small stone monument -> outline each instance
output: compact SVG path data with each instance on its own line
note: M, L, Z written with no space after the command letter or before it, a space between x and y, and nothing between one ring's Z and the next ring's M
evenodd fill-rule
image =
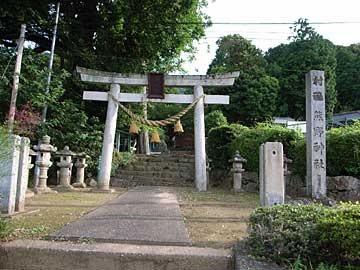
M20 137L13 135L4 143L6 145L0 149L0 158L1 156L0 165L0 211L5 214L12 215L15 211L15 205L17 185L20 148Z
M36 162L36 164L39 168L39 181L38 186L34 188L35 193L53 193L56 191L51 190L48 186L47 188L48 169L52 166L52 162L50 161L51 157L51 153L52 153L56 152L57 148L51 145L50 144L50 137L46 135L42 138L40 146L36 145L34 147L35 150L40 152L40 157Z
M283 147L282 143L278 142L267 142L260 146L260 164L259 168L260 172L259 176L260 184L260 206L272 206L276 204L283 204L285 200L285 183L284 179L283 158Z
M77 161L76 160L75 166L77 169L76 181L77 182L73 183L73 187L80 188L86 188L86 185L84 180L85 172L85 168L89 165L85 163L87 158L88 160L89 156L84 153L80 153L76 155Z
M241 156L238 150L236 152L232 160L231 160L233 163L232 173L233 171L233 188L235 192L241 192L243 191L242 186L242 172L244 172L243 166L243 162L244 163L248 161L242 157Z
M25 137L24 137L22 139L21 137L20 148L19 166L18 171L17 188L15 206L15 211L22 212L25 210L25 200L29 177L29 164L32 161L29 162L29 158L31 159L30 155L29 157L30 147L30 139Z
M326 184L326 121L325 98L325 80L324 71L313 70L306 74L306 136L307 142L306 146L307 150L307 193L316 199L321 199L325 197L327 189Z
M37 153L38 152L36 152L31 149L29 151L29 162L28 166L29 172L34 166L34 164L32 162L32 157L35 157L36 159ZM26 197L27 199L30 198L34 197L35 194L34 193L31 189L27 188L26 193Z
M57 162L57 166L60 168L59 171L59 184L56 188L56 190L61 191L69 191L73 190L73 186L70 185L71 177L72 162L72 158L75 154L71 151L70 150L68 146L65 146L63 150L56 152L56 156L60 156L60 162Z

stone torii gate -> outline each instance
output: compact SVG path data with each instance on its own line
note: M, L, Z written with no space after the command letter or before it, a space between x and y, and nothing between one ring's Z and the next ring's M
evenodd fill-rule
M219 87L232 86L235 80L239 75L239 72L215 75L164 75L164 87L194 87L194 95L176 94L165 94L164 99L151 99L147 98L147 94L120 93L120 85L148 86L148 76L137 74L123 74L93 70L80 67L77 67L77 71L80 75L82 81L87 82L110 84L110 93L120 102L149 102L190 104L197 98L204 95L203 86ZM109 186L113 152L118 110L118 105L107 92L84 91L83 96L83 100L108 101L106 121L103 140L102 155L98 180L98 189L105 192L110 190ZM229 96L221 95L205 95L204 98L199 100L195 106L194 111L195 174L195 183L198 191L207 191L206 172L205 128L204 115L204 104L229 104Z

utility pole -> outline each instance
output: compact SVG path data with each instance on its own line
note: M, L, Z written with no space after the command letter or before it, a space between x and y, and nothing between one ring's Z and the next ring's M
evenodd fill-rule
M150 155L149 135L149 134L148 130L145 130L143 135L144 141L144 151L146 155ZM144 119L146 119L147 121L148 117L147 102L145 102L143 103L143 107ZM143 89L143 93L145 93L145 95L147 91L146 85Z
M56 15L55 24L53 32L53 35L51 49L50 58L48 67L49 71L48 73L47 82L46 86L45 93L47 96L49 94L50 88L51 79L53 63L55 46L56 41L57 31L59 16L60 6L60 2L58 2L57 5ZM43 109L42 116L41 120L43 125L46 121L46 116L48 107L46 103Z
M60 8L60 2L57 3L56 12L55 25L53 31L53 35L51 47L50 57L48 67L49 70L47 80L45 91L45 95L48 95L50 90L51 77L54 57L54 53L56 40L58 24ZM38 184L39 180L39 168L36 161L36 164L35 162L34 177L34 188L36 188ZM46 103L42 111L41 124L43 127L44 123L45 125L48 106ZM39 161L40 157L39 151L36 160L37 161ZM38 145L38 147L41 143L40 139L39 138Z
M13 78L13 82L11 99L9 111L8 122L8 128L10 132L11 133L12 133L14 124L14 121L16 109L16 103L18 91L19 83L19 78L21 70L21 64L22 60L23 50L25 39L25 35L26 25L22 23L21 27L20 36L18 40L17 41L17 55L14 74Z

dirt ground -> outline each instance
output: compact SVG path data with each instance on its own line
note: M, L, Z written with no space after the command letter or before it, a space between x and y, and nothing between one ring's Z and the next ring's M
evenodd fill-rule
M126 190L117 190L116 193L109 194L85 192L71 192L52 194L42 194L26 200L26 209L30 213L12 217L10 221L10 228L14 231L4 240L27 239L42 239L51 232L53 232L61 228L65 225L79 218L104 203L118 196Z
M236 193L226 190L217 188L213 188L206 192L199 193L191 188L176 188L177 197L179 201L182 212L184 216L187 229L191 238L195 245L200 246L205 246L217 248L227 248L231 247L239 240L244 239L247 235L247 222L251 212L258 206L259 199L258 194L246 193Z
M218 248L227 248L231 247L239 240L244 239L247 235L247 222L250 214L258 205L258 195L249 193L236 193L226 190L217 188L213 188L206 192L199 193L193 188L183 188L177 187L170 190L175 192L181 208L190 237L196 246L204 246ZM117 189L116 193L111 194L84 192L71 192L39 195L27 200L27 210L35 210L35 212L27 215L16 216L10 219L10 225L13 230L12 234L4 240L25 239L46 239L46 235L60 229L65 225L79 218L99 206L125 192L125 189Z

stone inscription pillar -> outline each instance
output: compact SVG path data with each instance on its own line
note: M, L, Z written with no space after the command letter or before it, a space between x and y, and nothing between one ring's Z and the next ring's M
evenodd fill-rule
M283 204L285 200L285 186L283 166L283 147L282 143L276 142L268 142L261 145L260 150L259 170L260 170L259 176L260 184L260 206L272 206L276 204Z
M6 143L6 147L0 148L0 158L1 156L0 165L0 211L5 214L13 214L15 210L15 204L17 185L19 159L20 137L13 134Z
M200 99L198 103L195 105L194 114L194 132L195 154L195 184L198 191L207 191L206 168L206 161L205 138L205 132L204 109L204 100ZM194 87L194 97L195 99L203 94L203 88L200 84Z
M98 180L98 186L99 190L105 191L109 191L110 179L113 152L117 120L118 109L118 105L109 95L108 102L107 113L103 141L102 154L102 158L100 164L100 170ZM110 89L111 93L115 98L119 99L120 88L120 84L112 84Z
M314 198L319 199L326 196L326 122L325 99L325 82L324 71L311 70L306 76L306 119L307 127L306 131L307 143L307 189L308 195L310 195Z
M30 139L25 137L24 136L21 140L20 152L19 165L16 196L15 209L16 211L23 212L25 209L25 198L28 185L29 175L29 165L31 162L31 158L29 155L30 153Z

